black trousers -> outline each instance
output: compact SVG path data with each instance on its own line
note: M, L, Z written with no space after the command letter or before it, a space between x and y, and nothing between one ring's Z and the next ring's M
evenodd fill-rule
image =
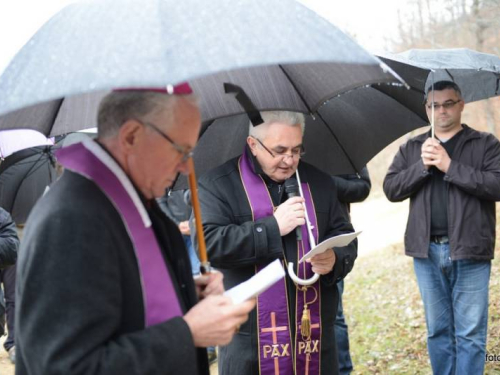
M7 339L4 343L4 347L7 351L15 345L15 333L14 329L15 315L15 295L16 273L16 266L14 265L4 269L0 271L0 280L3 285L5 297L6 311L6 315L8 335Z

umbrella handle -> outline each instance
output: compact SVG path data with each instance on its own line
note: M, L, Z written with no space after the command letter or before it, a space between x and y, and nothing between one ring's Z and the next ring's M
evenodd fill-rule
M190 173L189 174L189 185L191 193L191 199L195 220L196 232L198 243L198 253L200 260L201 265L200 270L202 274L210 273L210 264L207 257L206 244L202 224L201 212L198 194L196 178L194 164L192 156L188 161Z
M294 265L291 261L288 264L288 273L291 279L297 284L301 285L305 285L305 286L314 284L319 278L320 276L319 274L315 273L311 278L307 279L301 279L295 274L294 269Z

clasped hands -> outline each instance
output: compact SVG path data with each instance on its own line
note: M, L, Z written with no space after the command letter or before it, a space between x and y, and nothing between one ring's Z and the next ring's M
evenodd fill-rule
M444 173L448 173L447 172L451 163L451 159L444 148L437 139L433 138L428 138L423 144L421 150L421 157L424 165L427 170L432 166L434 166Z
M293 197L288 199L278 207L274 213L274 216L278 224L281 236L287 235L297 227L305 224L305 216L304 199L301 197ZM333 249L329 249L324 252L316 255L307 261L307 262L311 263L312 271L318 274L323 275L328 274L332 270L336 260L336 257Z

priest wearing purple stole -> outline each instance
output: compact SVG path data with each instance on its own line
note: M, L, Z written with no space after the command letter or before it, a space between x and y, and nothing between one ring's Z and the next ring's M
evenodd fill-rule
M99 108L97 141L90 140L64 148L57 153L58 160L65 168L63 175L37 204L28 219L18 263L16 322L17 375L63 374L98 375L126 375L209 374L206 346L227 344L254 306L255 300L234 305L228 297L223 296L222 274L213 273L198 280L193 280L187 251L177 226L164 215L154 199L163 195L178 173L188 173L187 162L198 137L201 116L188 84L163 89L116 90L104 98Z
M344 208L338 201L335 185L330 176L300 160L303 151L302 142L305 123L303 114L279 111L261 113L263 124L251 126L247 144L241 156L227 162L202 176L199 182L199 194L203 215L203 225L211 264L223 272L225 287L229 288L246 280L275 259L282 259L284 264L294 263L295 273L304 280L316 273L321 275L318 281L308 286L296 285L288 275L259 296L256 308L230 344L219 349L219 374L228 375L280 375L303 374L314 375L338 373L334 326L338 300L337 283L349 273L357 256L357 241L352 242L348 247L331 249L312 258L310 262L298 265L298 261L310 248L305 221L306 209L316 243L337 235L354 231ZM294 177L298 168L303 197L289 195L287 180Z

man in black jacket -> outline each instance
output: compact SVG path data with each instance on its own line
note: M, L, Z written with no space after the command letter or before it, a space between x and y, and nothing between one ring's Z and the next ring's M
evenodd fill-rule
M101 375L155 375L200 374L209 375L206 346L227 344L255 304L250 300L235 306L229 297L223 296L222 276L216 272L194 281L182 237L176 225L165 216L155 201L172 184L178 173L188 173L188 161L197 140L200 127L199 108L188 84L162 89L115 90L102 100L99 108L97 141L89 140L62 149L57 153L58 160L64 167L64 173L31 212L24 234L18 265L16 320L17 375L62 374Z
M229 346L219 350L219 373L224 375L283 374L338 374L338 367L335 346L334 320L338 304L338 293L336 284L350 272L357 254L356 241L344 248L329 249L311 259L311 263L298 264L298 260L309 244L309 237L305 227L305 204L317 243L337 235L353 231L346 212L338 200L334 181L331 177L301 160L304 125L304 115L291 112L262 112L263 124L251 126L246 148L241 156L225 163L200 178L199 193L208 252L212 264L223 272L226 289L246 280L271 261L283 259L294 264L296 273L303 273L303 278L309 278L314 272L321 275L318 281L308 286L296 285L288 275L258 297L258 305ZM289 197L286 182L298 171L305 197Z
M488 285L490 276L491 260L494 256L496 215L494 202L500 200L500 143L493 135L477 131L460 122L464 104L460 89L455 83L448 81L434 83L434 89L430 88L426 96L427 116L431 118L433 105L435 110L435 140L427 133L411 139L401 147L388 171L384 183L384 191L390 201L401 201L410 197L410 209L405 238L405 250L407 255L414 257L414 267L425 310L428 335L428 349L434 374L482 374L484 370L488 313Z

